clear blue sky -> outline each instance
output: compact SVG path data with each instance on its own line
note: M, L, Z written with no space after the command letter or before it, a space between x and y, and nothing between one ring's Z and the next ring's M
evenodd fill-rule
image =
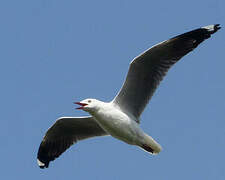
M224 0L153 1L147 0L129 1L131 0L95 1L89 0L80 1L68 0L64 1L54 0L2 0L0 4L0 57L1 61L0 72L1 91L0 98L1 124L0 128L1 146L0 150L1 158L1 179L30 179L35 180L52 179L56 180L65 179L105 179L110 180L121 179L164 180L168 179L179 180L201 179L208 180L225 180L225 174L225 58L225 23ZM156 43L193 29L215 23L221 23L221 30L174 66L161 84L142 116L141 127L162 145L163 151L157 156L152 156L136 147L130 146L111 137L97 138L80 142L72 147L58 159L52 163L48 169L40 170L36 163L36 156L39 145L45 132L55 121L59 116L79 116L87 114L76 110L72 102L81 100L88 97L92 97L105 101L110 101L120 88L127 72L129 63L133 58Z

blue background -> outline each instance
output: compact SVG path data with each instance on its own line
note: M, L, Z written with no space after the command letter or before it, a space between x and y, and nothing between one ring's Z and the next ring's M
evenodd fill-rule
M1 156L0 175L1 179L30 179L34 180L47 179L105 179L109 180L122 179L162 180L169 179L180 179L184 180L197 179L210 180L214 179L221 180L225 179L225 76L225 47L224 38L225 0L219 0L157 1L143 0L136 1L124 0L115 0L111 1L101 0L92 1L88 0L79 1L71 0L62 1L58 0L1 0L0 5L0 63L0 77L1 87L0 100L1 122L0 131L1 145L0 152ZM81 116L87 114L76 110L72 102L92 97L105 101L109 101L116 95L122 84L127 73L129 62L135 57L154 44L193 29L216 23L221 23L222 29L185 57L172 68L158 89L142 116L141 127L162 145L163 151L157 156L152 156L136 147L128 145L111 137L98 138L82 141L73 146L60 157L52 163L48 169L40 170L36 163L36 156L39 145L46 131L55 121L59 116Z

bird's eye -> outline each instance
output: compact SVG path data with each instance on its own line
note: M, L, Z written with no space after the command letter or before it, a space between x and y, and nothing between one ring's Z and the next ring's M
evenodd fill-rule
M88 100L88 103L91 103L91 100Z

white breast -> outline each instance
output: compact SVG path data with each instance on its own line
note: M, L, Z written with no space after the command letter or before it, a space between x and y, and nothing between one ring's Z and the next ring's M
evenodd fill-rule
M114 107L110 104L108 104L108 105L103 108L102 108L97 112L93 114L94 117L100 126L112 136L126 142L126 143L136 145L138 140L139 142L142 136L143 138L143 132L140 128L136 121L134 120L126 114Z

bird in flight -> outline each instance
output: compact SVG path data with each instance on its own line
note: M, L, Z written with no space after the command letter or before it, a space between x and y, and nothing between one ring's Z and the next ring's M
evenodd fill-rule
M100 136L105 136L110 135L131 145L135 145L152 154L158 154L161 150L161 146L150 136L145 133L139 126L141 114L154 93L160 82L166 74L170 67L195 48L206 39L210 38L211 34L217 32L220 28L219 24L215 24L199 28L164 41L152 47L133 59L129 66L129 70L124 83L121 89L115 98L110 102L104 102L90 98L74 103L80 106L76 109L84 110L91 115L84 117L62 117L56 120L55 124L50 127L46 133L40 145L37 156L37 162L40 168L48 168L50 161L53 161L69 148L73 144L80 140Z

